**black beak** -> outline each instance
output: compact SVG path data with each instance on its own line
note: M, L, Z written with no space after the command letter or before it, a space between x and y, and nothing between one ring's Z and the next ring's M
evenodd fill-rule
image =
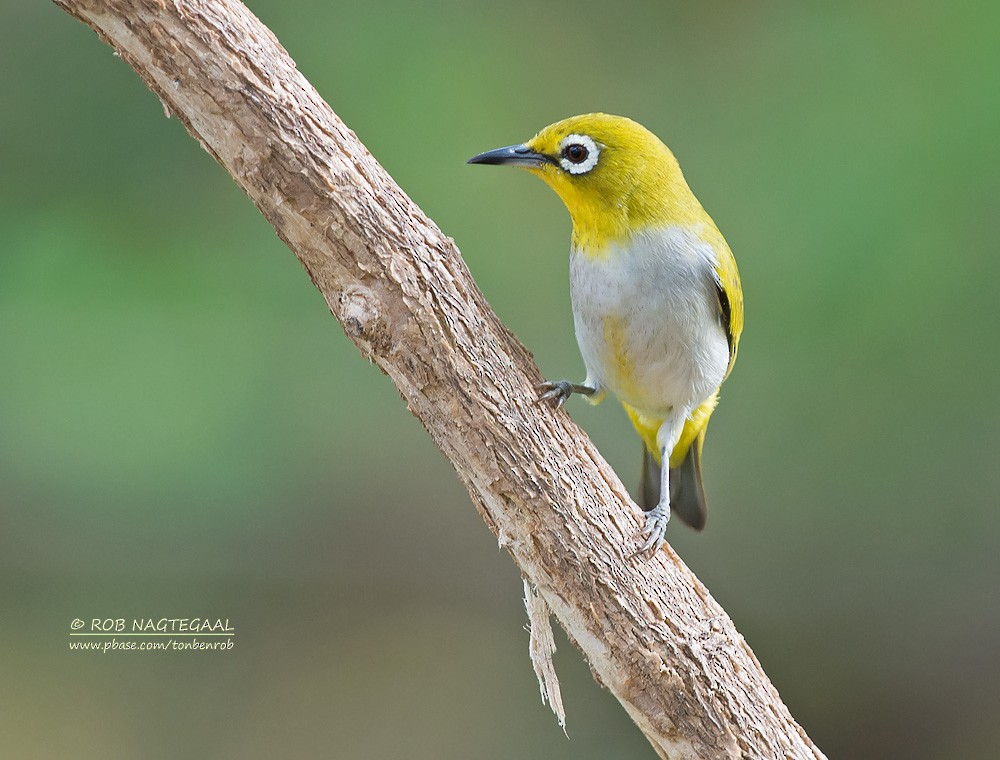
M526 145L520 144L499 148L485 152L468 159L467 164L505 165L537 167L550 162L555 163L552 159L542 154L533 151Z

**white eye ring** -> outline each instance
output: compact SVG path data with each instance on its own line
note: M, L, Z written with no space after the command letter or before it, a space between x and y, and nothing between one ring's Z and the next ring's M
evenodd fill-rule
M588 172L596 166L602 147L587 135L569 134L560 143L560 157L559 162L562 168L571 174L578 175ZM571 162L565 154L567 148L572 145L579 145L585 148L587 152L586 158L578 163Z

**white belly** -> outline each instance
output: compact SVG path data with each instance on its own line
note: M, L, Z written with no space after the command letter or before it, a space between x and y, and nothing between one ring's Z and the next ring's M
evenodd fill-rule
M729 361L728 342L720 320L714 267L717 259L711 247L689 231L676 226L637 235L626 246L614 247L599 259L574 251L571 256L571 294L577 339L590 378L645 415L662 418L674 409L689 413L722 384Z

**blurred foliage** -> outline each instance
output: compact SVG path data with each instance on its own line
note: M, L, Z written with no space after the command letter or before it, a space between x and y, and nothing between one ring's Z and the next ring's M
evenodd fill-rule
M472 2L383 3L251 2L313 83L416 201L456 240L491 303L552 376L580 377L567 292L568 217L552 193L525 174L465 167L464 159L481 150L525 139L544 124L574 113L598 109L633 116L665 138L737 254L746 287L748 331L705 450L711 518L703 536L675 525L670 539L736 621L798 720L830 757L985 758L1000 756L1000 663L998 401L997 200L1000 195L999 5L967 2L718 3ZM242 194L107 46L52 4L1 0L0 21L0 603L3 649L0 730L10 757L247 758L546 758L651 757L649 746L566 641L556 658L569 718L569 742L536 698L517 573L476 514L450 468L377 369L360 359L289 252ZM239 633L231 653L86 654L66 651L70 619L141 617L231 617ZM637 477L639 449L619 408L569 407L629 484Z

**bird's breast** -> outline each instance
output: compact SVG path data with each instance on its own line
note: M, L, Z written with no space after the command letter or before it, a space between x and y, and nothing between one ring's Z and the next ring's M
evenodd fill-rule
M664 415L677 405L690 411L721 385L729 362L728 343L720 322L715 271L717 258L712 245L698 237L697 230L673 226L636 234L625 244L613 244L598 257L578 249L571 254L571 294L577 339L589 373L623 401L649 415Z

